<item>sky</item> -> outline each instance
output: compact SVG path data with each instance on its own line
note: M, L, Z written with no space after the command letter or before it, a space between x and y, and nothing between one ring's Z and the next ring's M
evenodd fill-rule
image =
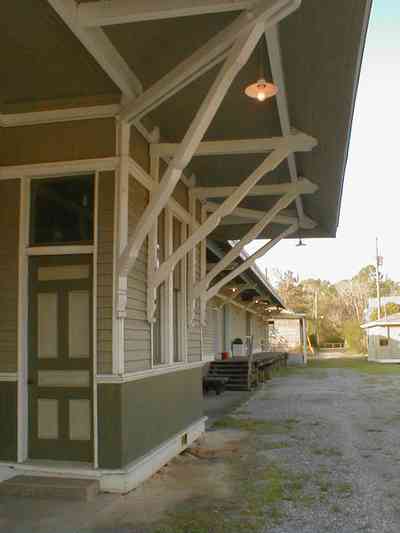
M373 0L373 7L366 42L355 109L347 166L345 176L340 220L336 239L306 239L306 247L296 247L293 239L281 241L256 264L263 270L267 269L269 278L274 282L274 270L292 270L302 279L313 277L334 282L354 276L362 267L375 261L375 237L379 238L380 254L384 257L383 273L400 282L400 63L400 0ZM267 241L254 241L246 250L253 251Z

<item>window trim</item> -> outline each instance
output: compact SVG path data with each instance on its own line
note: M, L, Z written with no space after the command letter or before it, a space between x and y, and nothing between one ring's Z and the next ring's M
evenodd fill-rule
M155 352L154 327L154 322L151 327L153 340L151 354L153 369L158 369L165 366L175 366L186 364L188 360L188 337L187 333L188 315L187 292L187 276L188 266L187 255L180 261L181 267L181 287L178 305L178 312L181 318L181 325L178 329L179 360L174 360L174 328L169 326L173 325L174 315L174 293L173 270L168 278L161 286L161 301L157 303L160 307L161 362L155 363L154 359ZM175 217L181 223L181 243L186 240L188 233L188 227L187 220L182 217L174 210L165 207L164 214L165 218L163 235L159 236L164 239L164 260L173 253L173 221Z
M94 247L96 224L95 217L96 203L96 172L90 172L86 173L74 174L71 175L67 174L55 177L56 176L47 176L31 178L29 185L29 209L28 232L28 249L31 250L35 249L56 247L60 248L77 247ZM43 242L37 243L33 242L35 221L36 208L33 204L35 200L34 187L41 183L55 183L66 182L70 180L77 180L81 178L90 178L92 191L91 191L93 207L92 220L92 229L91 227L92 238L87 240L75 241L49 242Z

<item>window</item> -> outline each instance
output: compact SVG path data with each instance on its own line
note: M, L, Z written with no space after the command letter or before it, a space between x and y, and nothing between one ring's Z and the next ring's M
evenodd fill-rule
M152 327L152 342L153 364L158 365L182 362L186 357L187 300L186 292L187 272L187 261L184 257L175 267L171 275L157 290L155 320ZM156 269L175 251L179 248L186 238L187 225L174 216L171 211L163 211L158 220L158 257Z
M165 363L165 345L163 342L163 337L165 337L162 325L163 323L164 310L163 310L165 290L165 284L161 284L157 289L156 296L156 303L155 320L152 327L153 327L152 337L153 341L152 349L153 365L159 365ZM164 260L165 254L164 247L165 241L164 237L165 229L165 212L163 211L158 218L158 224L157 235L158 239L157 250L157 269Z
M173 300L172 304L173 312L173 324L172 328L173 338L173 361L178 362L183 360L183 344L184 346L183 336L185 321L185 317L184 316L186 308L184 292L184 286L186 275L184 277L184 262L182 259L175 267L173 275L173 287L172 296ZM172 230L173 236L173 251L175 252L183 242L183 236L184 226L182 222L175 218L173 218Z
M46 246L53 245L82 244L89 244L93 243L94 207L94 181L93 176L74 176L59 178L33 180L31 187L31 201L30 244Z
M380 338L379 341L379 345L382 346L388 346L389 342L388 338Z

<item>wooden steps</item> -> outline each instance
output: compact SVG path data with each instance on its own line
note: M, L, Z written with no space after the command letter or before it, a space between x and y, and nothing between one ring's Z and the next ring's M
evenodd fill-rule
M228 382L226 386L226 390L251 390L252 386L256 386L261 382L270 379L271 371L274 367L286 366L287 362L287 353L283 352L274 353L263 352L250 356L250 364L247 357L240 358L236 357L231 359L214 361L209 364L208 375L212 377L228 378Z
M226 390L250 390L251 386L249 375L249 366L247 358L245 361L236 361L238 360L230 361L229 360L223 361L215 361L210 363L209 371L209 375L214 377L223 377L229 380L226 386Z

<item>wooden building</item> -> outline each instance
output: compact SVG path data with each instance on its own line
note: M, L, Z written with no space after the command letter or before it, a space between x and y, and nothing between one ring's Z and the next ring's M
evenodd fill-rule
M261 349L267 307L281 305L279 298L254 271L255 260L288 236L335 237L352 117L371 1L269 0L132 1L128 0L14 0L3 4L0 37L0 375L0 462L24 471L99 478L103 489L124 492L137 485L204 431L201 379L203 361L231 343L232 335L253 332ZM279 88L276 96L261 103L245 95L244 89L258 80L260 73ZM272 239L252 257L243 256L244 246L257 237Z
M365 331L367 337L368 359L370 361L386 363L400 363L400 312L384 318L366 323L361 326Z

